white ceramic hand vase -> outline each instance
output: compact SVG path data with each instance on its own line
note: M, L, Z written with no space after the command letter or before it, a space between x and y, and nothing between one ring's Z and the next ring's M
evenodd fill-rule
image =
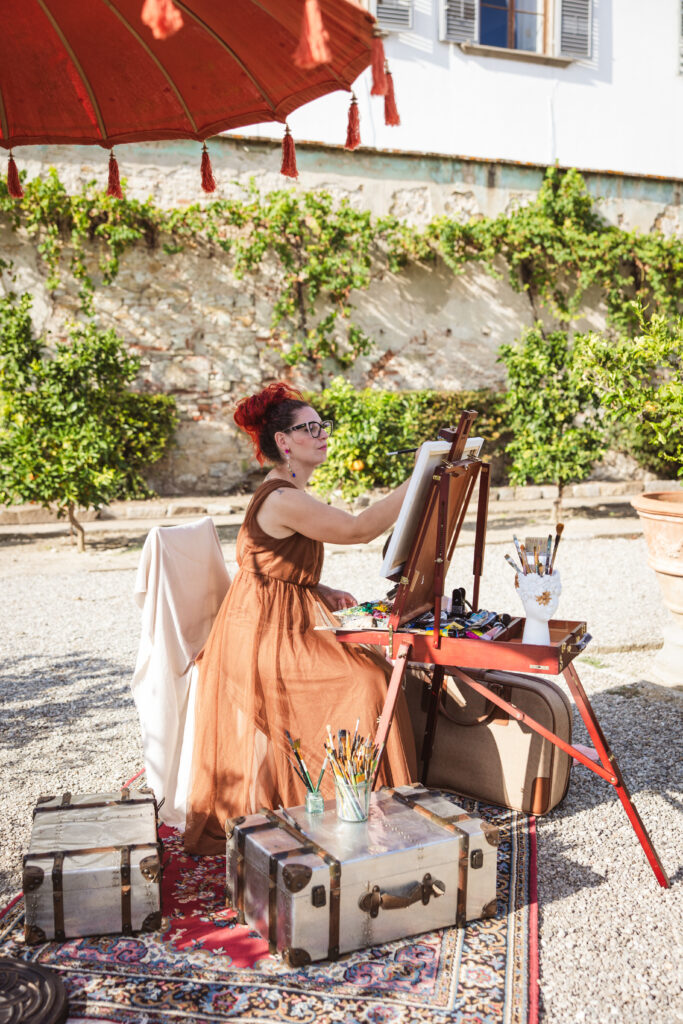
M526 620L522 639L524 643L539 645L547 645L550 641L548 622L553 616L557 608L561 591L561 580L559 572L555 571L550 575L540 575L530 572L526 575L518 572L515 585L524 607Z

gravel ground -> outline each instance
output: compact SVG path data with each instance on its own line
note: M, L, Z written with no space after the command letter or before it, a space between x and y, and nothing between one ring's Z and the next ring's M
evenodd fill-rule
M612 512L609 520L570 519L558 558L564 588L557 617L585 618L595 641L575 663L655 846L674 884L669 891L659 888L622 808L609 786L583 767L574 768L569 794L561 806L538 822L538 846L541 964L541 1019L556 1024L625 1021L631 1024L683 1021L683 986L680 950L682 837L681 718L683 694L657 686L649 677L653 649L658 645L665 616L654 575L647 567L638 522ZM142 535L128 530L128 536L100 536L84 556L76 556L61 538L12 537L0 546L0 637L3 722L0 761L3 813L0 819L0 903L20 889L20 858L28 843L32 808L40 793L106 789L119 785L142 765L136 714L128 686L139 637L139 615L131 596ZM512 571L502 560L513 528L523 537L535 524L501 513L490 528L481 606L517 611ZM361 549L332 547L328 552L324 581L352 591L361 599L382 596L387 584L378 577L380 543ZM471 527L466 527L448 584L471 584ZM220 529L228 564L234 557L235 525ZM589 743L582 724L575 714L575 740Z

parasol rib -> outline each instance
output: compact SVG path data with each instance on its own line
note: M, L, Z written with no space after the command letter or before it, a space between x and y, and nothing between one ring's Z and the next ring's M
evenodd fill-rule
M195 133L197 132L197 125L179 89L169 73L163 64L143 39L118 9L114 7L110 0L101 0L119 19L124 26L141 46L152 61L158 68L167 80Z
M9 131L6 113L6 109L1 84L0 85L0 128L4 139L8 139Z
M48 8L45 0L37 0L38 4L52 25L55 31L59 37L87 91L94 112L98 123L98 127L103 141L107 138L107 133L101 111L90 83L64 33L52 13Z
M185 4L180 0L174 0L175 5L196 22L231 56L244 72L258 91L274 116L274 120L278 120L276 113L276 107L253 74L231 47L202 19Z

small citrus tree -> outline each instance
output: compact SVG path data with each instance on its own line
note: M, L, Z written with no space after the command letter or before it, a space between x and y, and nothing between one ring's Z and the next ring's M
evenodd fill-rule
M67 516L77 537L79 551L84 550L84 531L75 514L76 507L97 508L119 497L145 497L151 493L140 472L163 456L177 421L174 400L169 396L139 394L129 389L139 369L139 360L128 355L121 339L112 331L100 331L93 323L73 325L68 340L50 349L32 332L30 295L10 296L0 301L0 501L9 504L25 501L56 509L59 516Z
M576 339L576 366L587 386L595 390L609 419L633 428L645 443L656 448L659 456L677 464L679 476L683 476L683 318L669 319L662 315L654 315L647 323L641 309L633 303L641 330L634 337L609 340L597 334L584 335Z
M479 413L473 431L486 439L485 458L500 455L506 440L499 396L489 391L440 392L431 390L397 392L368 388L358 390L345 378L337 376L323 392L307 394L307 399L323 418L330 418L336 423L333 440L326 462L316 470L312 483L318 493L327 494L340 487L344 499L351 499L375 487L396 487L412 469L413 456L409 454L395 457L388 454L391 450L417 447L424 441L437 439L439 428L457 423L463 409L476 409Z
M605 433L597 409L595 390L582 374L576 359L576 348L571 345L566 332L556 331L545 334L538 326L529 330L514 344L501 346L499 358L507 366L508 388L506 399L507 425L514 437L505 450L512 460L509 477L512 484L550 483L558 486L557 511L560 506L564 484L585 478L595 461L602 455Z

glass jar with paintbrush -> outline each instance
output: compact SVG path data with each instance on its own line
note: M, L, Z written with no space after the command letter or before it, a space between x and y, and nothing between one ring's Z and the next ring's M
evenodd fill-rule
M301 744L300 739L293 739L288 731L284 731L295 758L288 758L293 769L306 788L305 807L306 812L310 814L324 813L324 799L319 789L326 769L327 759L324 760L316 782L313 782L313 777L309 771L301 751Z
M340 820L350 822L361 822L367 820L373 783L383 748L375 746L373 742L360 736L358 732L359 720L353 735L345 729L338 730L336 746L330 727L328 725L328 741L325 745L327 761L334 775L337 816Z

